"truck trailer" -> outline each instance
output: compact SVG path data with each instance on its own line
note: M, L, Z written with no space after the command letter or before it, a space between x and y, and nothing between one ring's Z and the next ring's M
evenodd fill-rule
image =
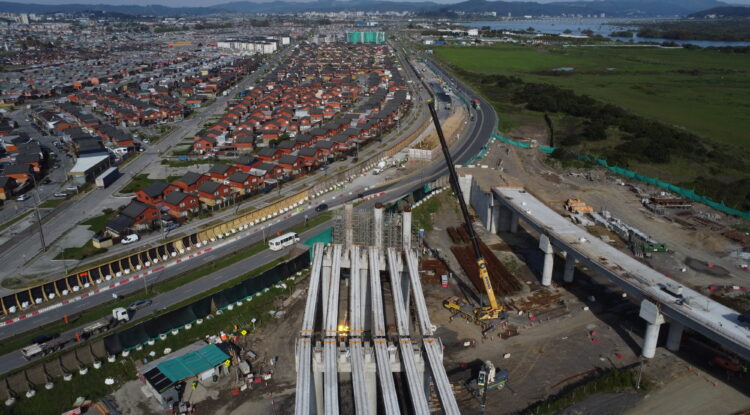
M95 183L97 188L105 188L107 187L119 178L120 174L117 167L111 167L105 171L95 179Z

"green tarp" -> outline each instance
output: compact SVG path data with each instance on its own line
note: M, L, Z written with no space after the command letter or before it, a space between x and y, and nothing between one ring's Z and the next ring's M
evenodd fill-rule
M328 228L320 233L302 242L304 244L311 247L316 243L321 242L326 245L332 242L333 238L332 237L332 228ZM312 261L313 250L309 249L310 261Z
M174 383L206 371L215 367L230 358L218 347L212 344L196 351L191 352L179 357L160 363L157 367L168 379Z
M750 212L744 212L727 206L723 203L718 203L711 200L704 196L696 194L692 189L688 189L671 184L652 177L641 175L630 170L615 166L610 166L605 159L599 159L585 155L580 154L576 154L577 158L584 161L596 163L614 173L621 176L653 185L679 195L683 197L708 206L719 211L745 219L750 221ZM499 135L494 135L493 138L508 144L523 148L531 148L528 143L512 140ZM545 146L540 146L539 150L547 154L551 154L556 148Z

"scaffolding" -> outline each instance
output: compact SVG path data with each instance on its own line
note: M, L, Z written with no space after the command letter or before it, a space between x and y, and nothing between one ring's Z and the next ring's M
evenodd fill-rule
M361 246L378 246L384 248L403 248L403 216L399 213L392 213L382 212L382 218L381 233L376 232L376 216L368 211L355 211L351 212L351 225L347 227L347 218L348 214L346 208L333 218L333 243L347 245L347 231L351 230L351 244ZM411 231L412 246L418 246L418 235ZM382 236L382 240L378 242L378 236Z

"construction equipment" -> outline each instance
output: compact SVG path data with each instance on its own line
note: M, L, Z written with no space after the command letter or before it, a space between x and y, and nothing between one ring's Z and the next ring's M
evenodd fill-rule
M593 213L594 209L586 204L586 203L579 199L569 199L565 202L564 206L566 210L572 213Z
M480 405L483 414L486 405L487 393L493 390L499 390L506 386L508 379L510 373L506 370L498 370L491 361L487 360L483 364L478 374L477 378L469 380L465 384L470 393L476 398Z
M475 253L479 276L482 282L489 301L489 305L485 306L474 307L470 314L467 311L468 303L462 301L458 301L457 297L452 297L444 301L444 306L461 314L465 319L467 315L474 317L470 321L476 322L484 320L492 320L504 317L504 307L498 304L490 280L486 262L482 255L477 237L472 225L459 183L454 163L445 139L433 102L431 100L428 105L448 168L450 177L450 182L453 190L458 200L469 237Z

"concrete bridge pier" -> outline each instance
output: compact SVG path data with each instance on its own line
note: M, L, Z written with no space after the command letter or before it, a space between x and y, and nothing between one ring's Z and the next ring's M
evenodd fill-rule
M563 279L565 283L572 283L574 279L574 275L575 267L577 260L571 255L567 253L566 260L564 270Z
M663 316L659 310L657 305L647 300L642 300L639 316L647 321L647 325L643 343L642 356L648 358L654 358L659 334L660 327L665 321Z
M550 286L552 282L552 278L554 262L554 250L549 238L545 233L540 236L539 247L545 254L542 275L542 279L541 284L544 286Z
M519 216L516 212L511 210L510 215L509 231L514 234L518 232L519 220Z
M678 352L680 347L682 335L684 330L684 325L676 321L673 320L669 322L669 328L666 347L669 350L673 352Z
M493 205L490 214L490 226L488 229L495 233L504 232L517 233L519 225L519 215L511 209L495 201L495 205Z

